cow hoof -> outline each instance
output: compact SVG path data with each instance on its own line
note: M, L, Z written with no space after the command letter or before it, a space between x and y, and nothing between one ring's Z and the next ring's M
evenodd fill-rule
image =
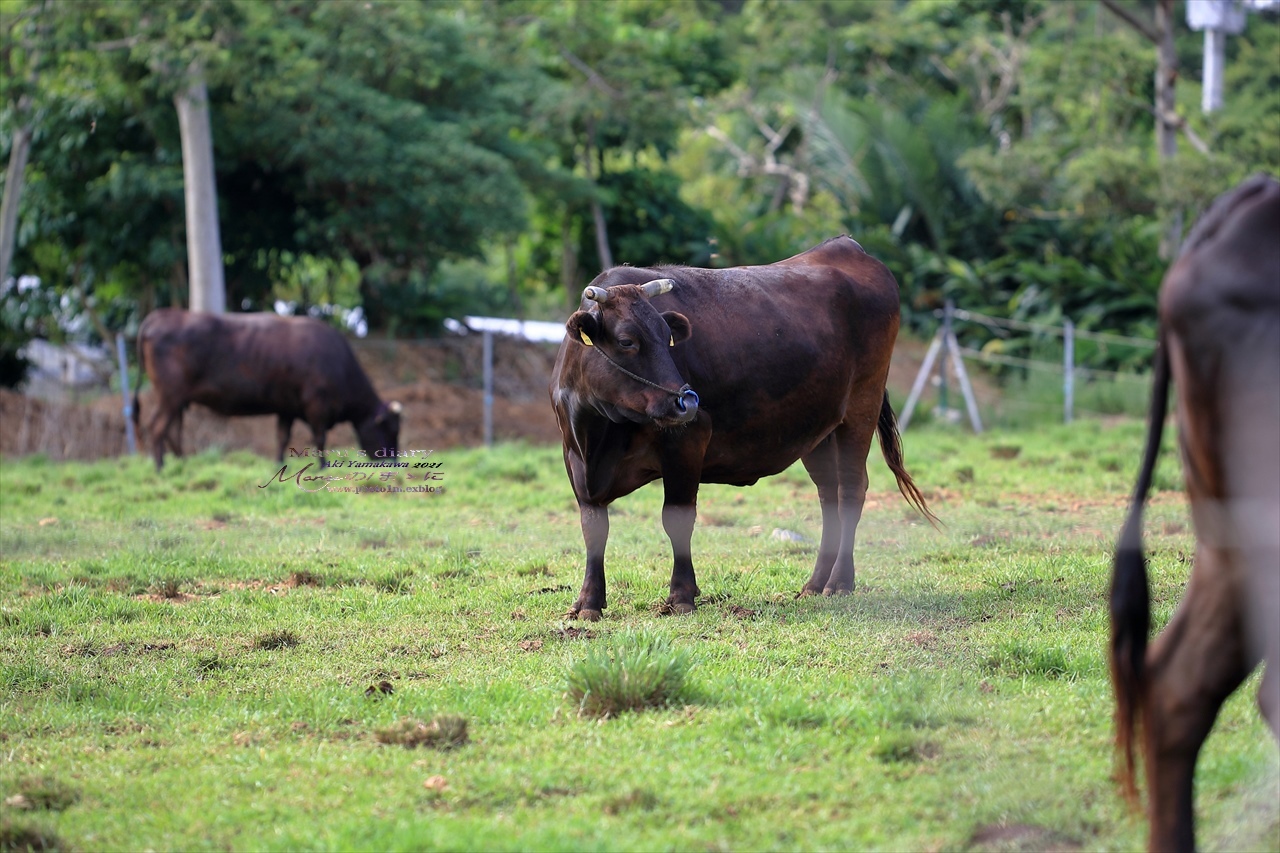
M822 594L821 590L811 588L806 586L797 593L795 597L800 598L809 597Z
M827 588L823 590L823 595L829 597L838 597L850 595L852 593L852 589L831 588Z
M583 621L594 622L600 621L603 613L599 610L584 608L574 613L569 614L571 619L578 619Z
M691 614L695 611L695 607L692 603L682 602L674 602L670 604L670 612L674 615L687 615Z

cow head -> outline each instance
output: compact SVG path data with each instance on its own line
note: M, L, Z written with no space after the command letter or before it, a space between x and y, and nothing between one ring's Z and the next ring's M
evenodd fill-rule
M698 396L685 383L673 360L671 349L691 336L691 324L685 315L672 311L660 313L649 304L649 298L672 290L673 282L666 278L639 285L620 285L608 289L592 286L584 290L584 300L593 304L572 314L565 324L571 343L584 349L578 358L590 390L591 404L612 420L655 424L663 429L687 424L698 415Z
M398 439L402 408L399 402L394 401L389 403L379 403L372 415L356 423L355 427L361 448L371 456L380 450L384 451L379 457L393 457L398 448Z

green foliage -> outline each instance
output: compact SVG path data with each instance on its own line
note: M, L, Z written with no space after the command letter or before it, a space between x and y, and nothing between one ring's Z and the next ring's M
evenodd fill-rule
M20 213L15 273L37 275L53 293L93 312L80 337L131 330L147 310L186 301L181 152L172 96L195 63L208 77L229 304L258 310L280 298L302 310L323 302L362 312L372 328L400 334L435 334L446 316L495 311L560 317L601 264L596 242L607 235L614 262L723 265L772 262L846 231L889 265L903 285L911 325L926 333L941 301L1024 320L1068 316L1084 328L1145 336L1152 329L1160 237L1176 211L1187 228L1211 199L1253 171L1280 172L1280 26L1274 13L1249 14L1246 32L1229 40L1225 107L1206 117L1198 111L1202 40L1177 17L1178 111L1207 154L1183 138L1172 163L1161 163L1153 146L1153 46L1096 3L917 0L889 3L646 0L622 3L451 0L429 3L159 2L12 0L0 15L5 34L0 155L8 154L11 127L31 125L35 136ZM1124 356L1097 354L1098 365L1124 366Z
M611 200L603 206L609 222L609 235L615 262L639 266L666 263L705 266L709 264L714 227L711 217L685 203L679 195L680 181L674 174L644 169L607 172L598 184ZM600 269L593 236L584 231L580 237L579 256L589 269Z
M570 668L567 678L567 693L582 715L605 718L615 717L623 712L659 708L682 701L687 691L686 679L691 668L690 658L684 650L674 649L665 637L643 633L624 635L607 648L592 649L585 657Z

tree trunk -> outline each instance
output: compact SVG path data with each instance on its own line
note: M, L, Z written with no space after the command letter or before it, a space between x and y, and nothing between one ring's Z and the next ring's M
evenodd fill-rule
M1165 228L1159 251L1160 257L1166 261L1175 257L1180 246L1182 234L1182 209L1173 198L1172 173L1176 165L1178 127L1175 123L1177 115L1176 100L1177 57L1174 36L1174 17L1173 0L1159 0L1155 9L1155 22L1158 58L1155 83L1156 95L1156 128L1162 203L1164 208Z
M560 272L561 284L568 296L569 304L576 308L580 295L577 289L579 283L578 276L577 252L574 244L572 223L574 219L571 212L567 207L562 215L561 240L561 255Z
M211 128L207 91L201 67L194 63L190 69L188 86L173 97L179 120L183 163L190 294L189 309L223 314L226 309L224 273L219 226Z
M597 251L602 270L610 268L614 265L608 238L607 225L602 206L597 192L593 192L590 203ZM595 128L594 121L589 120L587 126L587 140L584 146L584 168L586 175L594 190L598 191L599 185L593 166Z
M7 280L16 245L17 212L25 177L25 170L30 150L32 138L32 128L30 124L17 129L14 133L10 158L7 171L3 198L0 202L0 284Z

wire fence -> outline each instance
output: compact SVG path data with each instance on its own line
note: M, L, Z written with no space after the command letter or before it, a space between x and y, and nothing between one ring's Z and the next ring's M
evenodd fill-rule
M1076 403L1078 385L1083 382L1093 393L1107 385L1113 390L1117 383L1132 384L1132 393L1150 380L1148 376L1139 372L1080 366L1077 362L1075 342L1082 340L1094 342L1104 347L1117 346L1154 350L1157 344L1152 339L1079 329L1068 319L1061 326L993 316L956 308L948 301L946 308L935 312L942 321L905 406L902 419L904 429L909 422L936 362L940 400L939 413L946 417L959 417L947 407L948 364L963 394L970 421L976 432L983 429L972 387L963 366L965 361L999 368L1015 368L1025 372L1021 386L1023 390L1036 386L1043 392L1044 380L1027 380L1030 375L1062 377L1057 400L1017 398L1015 384L1007 382L998 406L1026 410L1060 410L1064 422L1070 422L1077 415L1104 415L1116 413ZM1062 359L1053 361L958 345L954 327L962 323L970 323L990 331L996 340L1008 340L1018 333L1038 335L1061 340Z

